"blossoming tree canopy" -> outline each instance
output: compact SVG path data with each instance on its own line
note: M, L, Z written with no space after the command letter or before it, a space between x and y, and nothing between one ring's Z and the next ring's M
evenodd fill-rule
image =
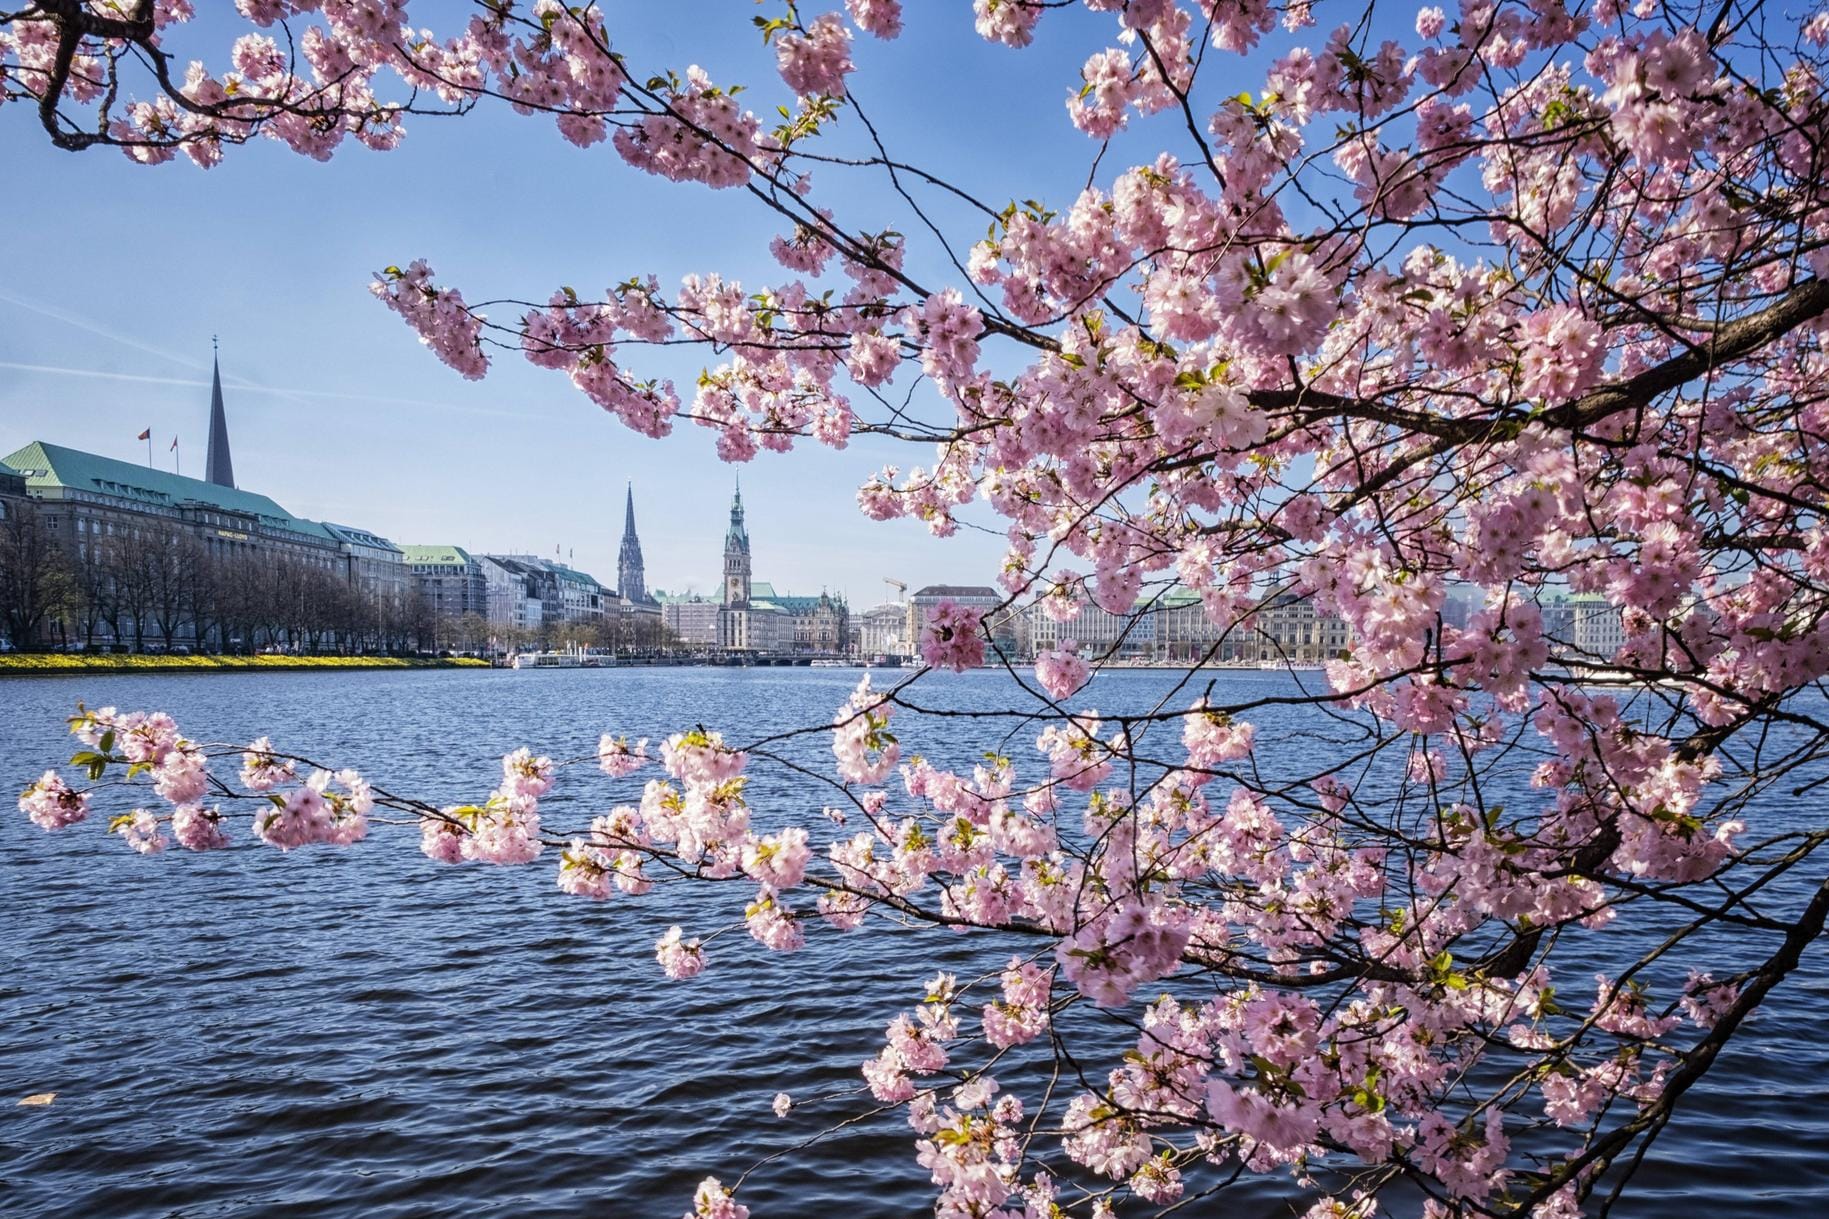
M159 713L81 712L79 769L153 784L155 797L111 824L138 851L226 846L236 822L278 849L356 842L381 812L414 822L432 860L520 865L558 855L558 887L588 898L643 895L656 877L748 880L732 919L777 952L876 918L984 931L1015 954L981 978L935 977L894 1017L859 1086L905 1113L947 1216L1140 1213L1249 1174L1277 1174L1312 1216L1404 1213L1576 1216L1619 1188L1695 1083L1825 924L1824 826L1781 798L1816 781L1829 729L1815 691L1829 665L1826 94L1829 17L1752 4L1467 0L1458 8L1167 0L1001 1L764 6L752 77L628 60L604 5L236 0L245 29L220 46L196 36L190 1L36 2L0 15L0 114L74 151L110 146L147 165L184 157L206 169L259 135L321 160L348 142L389 150L409 119L504 104L577 146L774 216L776 274L746 285L704 268L665 288L657 277L474 304L408 252L371 286L442 360L469 378L515 350L645 435L703 426L728 461L869 432L930 448L918 466L868 476L857 497L871 518L915 517L945 537L970 510L1007 528L1003 610L942 605L921 640L929 671L886 691L862 684L835 714L827 820L748 803L745 776L780 755L732 725L678 732L659 749L606 736L593 759L627 800L583 826L544 825L539 804L562 767L521 750L478 804L436 808L272 745L197 745ZM1098 609L1144 622L1173 594L1199 599L1207 660L1293 599L1345 620L1351 646L1286 698L1357 732L1353 766L1259 767L1251 705L1229 705L1204 678L1150 712L1102 718L1080 692L1109 656L1063 644L1019 672L994 636L997 618L1032 604L1056 622ZM1084 139L1077 195L986 200L876 141L866 60L917 22L1017 48L1096 32L1077 77L1037 81ZM924 715L923 689L987 658L1011 671L1003 727L1030 725L1035 752L963 762L904 756L891 722ZM93 797L49 771L19 803L47 831L84 819ZM655 953L673 979L717 967L708 928L673 927ZM641 371L645 345L701 344L705 371L686 389ZM1598 941L1630 945L1631 968L1598 978L1564 963ZM1549 610L1569 593L1617 624L1599 644ZM882 212L836 206L823 182L872 174ZM708 1178L692 1214L745 1216L735 1190ZM1024 1063L1072 1051L1077 1084L1053 1090ZM1493 798L1505 776L1528 778L1528 800Z

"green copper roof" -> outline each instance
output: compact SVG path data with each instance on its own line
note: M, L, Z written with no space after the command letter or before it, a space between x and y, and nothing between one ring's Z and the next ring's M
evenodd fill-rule
M467 565L472 561L471 556L460 547L452 545L401 545L405 564L416 566L444 566Z
M563 565L555 564L551 569L556 577L571 583L596 588L602 588L599 582L586 573Z
M177 508L190 503L257 518L265 525L326 540L330 537L320 524L295 517L267 496L43 442L31 443L0 461L26 477L29 492L62 489L135 501L151 508Z
M823 599L835 609L842 607L842 600L825 594L813 596L772 594L772 601L789 612L795 614L808 614L814 612Z
M356 527L341 525L331 522L318 522L335 541L351 545L357 545L398 553L401 549L389 540L367 530Z

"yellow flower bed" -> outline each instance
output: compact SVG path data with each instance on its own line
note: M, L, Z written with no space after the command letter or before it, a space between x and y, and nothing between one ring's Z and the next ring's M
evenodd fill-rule
M26 675L51 673L364 669L394 669L472 667L487 667L487 661L472 658L426 659L371 657L261 655L245 656L209 656L57 653L44 654L0 653L0 675Z

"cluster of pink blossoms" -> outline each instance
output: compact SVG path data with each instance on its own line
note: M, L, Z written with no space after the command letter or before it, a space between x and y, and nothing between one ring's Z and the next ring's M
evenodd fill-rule
M407 321L421 339L443 362L469 379L481 379L488 371L489 361L480 344L484 319L467 308L459 290L432 286L432 269L422 260L414 261L404 270L389 268L371 283L371 292Z
M255 813L252 830L264 841L284 851L313 844L347 846L368 836L368 815L374 804L371 786L354 770L346 769L335 772L317 768L302 783L267 795L272 807ZM207 835L192 835L197 842L214 841Z
M648 762L646 738L642 739L631 746L626 736L619 737L606 734L601 738L598 750L599 769L613 778L623 777L634 772Z
M1088 661L1079 655L1079 641L1069 638L1062 640L1057 648L1037 654L1035 665L1035 677L1054 701L1065 700L1083 687L1091 677L1092 669Z
M56 770L48 770L23 793L19 800L19 809L36 825L45 830L57 830L84 820L89 813L90 799L88 794L70 789Z
M883 697L873 693L870 676L866 674L852 694L836 713L833 746L839 775L847 782L868 785L879 784L894 772L900 758L900 744L888 728L895 708Z
M656 944L656 957L667 977L676 980L684 980L695 976L703 970L705 962L704 952L697 938L685 939L679 925L674 925Z
M805 34L785 34L776 41L777 64L783 81L799 95L843 97L845 93L845 77L856 69L850 57L850 35L837 13L826 13L811 22Z
M535 755L525 746L502 757L502 781L481 806L453 806L442 809L438 815L421 815L421 850L428 858L451 864L472 861L504 865L527 864L539 856L544 848L541 832L540 798L549 791L555 778L552 759Z
M982 612L974 608L960 605L949 599L942 599L930 610L923 628L920 644L922 656L928 665L962 671L982 665L985 657L985 640L983 632Z

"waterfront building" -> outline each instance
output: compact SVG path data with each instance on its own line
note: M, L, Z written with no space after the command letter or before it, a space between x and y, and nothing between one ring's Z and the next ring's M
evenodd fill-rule
M232 557L258 550L284 554L329 571L338 567L341 548L321 524L296 517L266 496L40 441L0 458L1 463L20 478L54 544L78 562L89 558L94 548L115 537L130 540L164 539L168 535L193 537L215 557Z
M791 650L793 625L787 612L771 601L752 599L748 604L737 609L726 606L720 610L718 647L725 649L771 655Z
M310 633L316 647L355 642L377 624L331 608L299 582L312 572L319 581L347 583L358 570L368 576L368 547L337 535L321 523L297 517L267 496L36 440L1 459L11 488L24 490L9 506L9 517L44 531L49 556L67 567L71 588L61 607L34 628L35 638L11 640L16 647L43 642L72 642L104 647L161 644L219 648L251 646L253 630L236 624L236 618L258 619L267 644L301 644L307 618L321 625ZM223 609L232 587L253 582L270 604L257 609L241 595L234 615Z
M548 627L567 623L594 626L602 620L606 597L612 596L594 578L559 561L526 554L487 556L503 567L522 576L530 597L541 601L541 622Z
M817 596L798 596L777 593L769 582L757 582L752 585L751 596L752 613L765 606L785 617L777 629L778 642L774 650L800 655L829 658L840 656L847 650L849 634L849 609L843 597L823 592Z
M680 644L691 647L716 647L719 641L719 622L723 606L722 601L694 594L679 595L656 591L655 597L659 603L664 627Z
M1180 662L1206 660L1221 663L1268 664L1293 663L1313 666L1349 653L1352 633L1347 623L1335 613L1318 611L1312 598L1289 593L1273 594L1255 611L1231 623L1215 623L1206 612L1199 595L1178 585L1138 609L1155 619L1155 657Z
M1552 657L1575 658L1591 662L1610 662L1626 640L1621 610L1599 594L1546 595L1540 605L1542 628Z
M1160 660L1181 662L1196 661L1211 656L1216 660L1226 637L1239 635L1239 627L1228 629L1210 619L1199 595L1191 590L1178 586L1163 594L1156 605L1156 655Z
M487 621L497 631L537 634L544 626L544 604L534 583L522 565L494 556L483 555L476 559L484 579Z
M652 598L636 601L607 589L604 595L601 618L605 642L619 650L656 647L665 641L662 607Z
M408 545L402 547L403 559L418 595L434 619L445 620L475 615L486 620L490 618L489 587L481 562L459 546L452 545Z
M1057 650L1068 640L1076 641L1079 653L1087 657L1154 655L1157 651L1158 617L1146 603L1140 603L1130 614L1112 614L1088 599L1073 618L1060 622L1048 615L1041 605L1032 605L1024 612L1029 634L1029 650L1031 654Z
M413 587L401 550L386 538L365 529L301 519L268 497L236 486L219 364L213 359L207 450L201 479L38 440L0 459L0 496L9 499L8 516L43 530L50 555L63 564L70 578L64 604L37 631L44 638L94 645L241 647L404 647Z
M1319 663L1338 657L1350 648L1350 629L1337 615L1317 611L1311 599L1290 594L1273 595L1263 607L1233 623L1214 623L1197 592L1178 586L1140 598L1130 614L1112 614L1089 601L1071 621L1055 623L1038 604L1027 609L1033 652L1056 649L1066 639L1076 640L1082 655L1145 658L1174 662L1259 663Z
M866 657L911 655L913 651L906 634L907 607L902 603L892 601L872 608L853 617L856 652Z
M1347 623L1335 614L1318 612L1312 598L1286 593L1273 596L1266 606L1246 620L1241 631L1237 632L1237 652L1224 658L1263 662L1282 661L1311 664L1338 658L1350 648L1351 634Z
M382 621L392 623L404 619L411 598L412 578L400 547L380 535L358 528L323 522L322 526L337 547L349 587L379 615Z
M684 646L717 648L766 655L841 656L847 650L851 627L849 608L844 598L826 591L813 597L780 593L768 582L755 580L745 509L739 486L733 495L723 550L718 595L655 593L660 617L666 631Z
M1567 617L1566 634L1560 637L1568 641L1570 651L1583 658L1591 660L1610 661L1625 643L1626 637L1621 609L1599 594L1582 594L1566 599Z

